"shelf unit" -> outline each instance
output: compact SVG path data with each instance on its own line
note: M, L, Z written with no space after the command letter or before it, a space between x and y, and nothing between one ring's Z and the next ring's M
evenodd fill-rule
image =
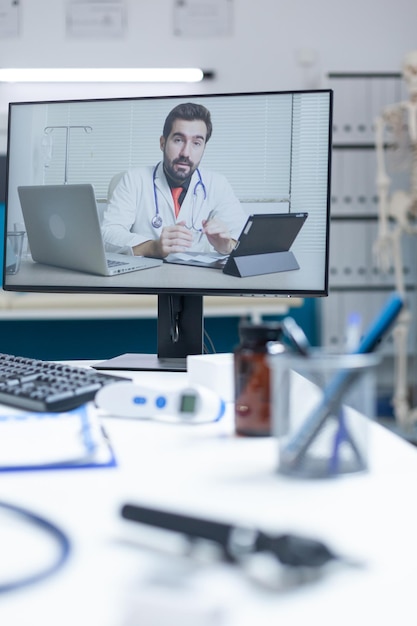
M377 236L378 224L378 201L376 183L375 119L389 105L408 99L406 86L400 73L331 73L327 75L328 85L334 92L331 216L329 274L329 297L321 301L321 345L337 351L344 349L346 340L345 331L349 315L354 312L361 315L363 329L372 320L391 290L395 289L394 268L390 268L389 273L382 273L376 263L372 249ZM404 236L403 257L405 281L413 316L417 310L416 286L417 282L417 247L415 238ZM394 348L392 334L381 346L380 351L383 356L378 379L379 393L391 394L394 382ZM411 324L408 344L410 362L415 359L417 340L416 325ZM392 180L391 190L406 186L405 174L398 174Z

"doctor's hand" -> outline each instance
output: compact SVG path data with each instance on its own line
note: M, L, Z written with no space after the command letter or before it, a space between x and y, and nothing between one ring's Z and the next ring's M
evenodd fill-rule
M164 259L168 254L182 252L191 247L193 242L193 235L185 226L185 222L179 222L173 226L163 227L158 244L160 249L160 256Z
M161 259L165 258L168 254L182 252L191 247L193 242L193 235L185 226L185 222L180 222L173 226L163 227L160 238L155 240L149 240L133 247L133 251L134 255L142 255Z
M230 254L235 247L236 241L232 239L230 233L226 224L220 220L214 219L210 219L206 220L202 220L202 233L206 235L210 243L215 249L218 252L222 254Z

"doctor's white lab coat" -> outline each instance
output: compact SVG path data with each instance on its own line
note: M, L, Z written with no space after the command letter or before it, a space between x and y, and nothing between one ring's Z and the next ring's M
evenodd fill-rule
M207 251L213 250L205 236L199 237L203 219L207 219L209 214L227 224L232 238L237 239L246 221L246 215L226 178L221 174L202 169L199 169L203 185L199 184L198 172L194 172L186 195L177 218L175 218L174 207L171 191L160 163L155 170L155 180L153 180L154 167L135 168L126 171L113 192L103 216L102 231L106 249L112 252L119 252L131 255L133 247L149 240L159 239L163 226L170 226L183 221L195 234L192 250ZM152 224L152 220L158 212L162 220L162 226L156 229Z

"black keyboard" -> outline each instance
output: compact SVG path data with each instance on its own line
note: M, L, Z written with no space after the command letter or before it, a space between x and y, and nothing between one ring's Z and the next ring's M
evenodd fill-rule
M50 412L67 411L77 407L84 403L93 399L97 391L103 386L110 383L131 379L77 366L71 366L54 362L0 353L0 403L31 411Z

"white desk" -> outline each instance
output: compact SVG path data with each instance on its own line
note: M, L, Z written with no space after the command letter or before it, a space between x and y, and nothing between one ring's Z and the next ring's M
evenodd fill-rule
M415 626L415 588L417 580L417 509L415 498L417 475L417 449L376 424L372 426L371 472L323 481L296 481L275 474L277 446L273 439L234 438L232 420L203 426L175 426L106 417L104 421L118 460L118 468L8 473L0 475L0 499L24 506L51 519L70 535L73 545L69 561L56 575L36 585L0 597L0 624L7 626L71 626L141 626L148 623L173 626L188 624L182 614L179 620L170 598L177 597L181 608L196 602L200 592L207 598L216 598L228 611L224 622L213 622L217 626L291 625L318 624L323 626L365 624ZM120 506L128 501L226 521L254 524L269 530L300 532L326 541L334 549L366 561L363 570L343 567L328 571L322 579L301 588L276 593L257 588L231 566L214 564L200 567L189 579L190 590L159 587L155 608L169 607L169 617L145 623L144 604L154 598L146 582L158 572L169 571L178 561L173 551L177 538L163 533L157 550L152 532L119 519ZM186 374L139 373L141 381L158 380L164 387L186 381ZM1 546L1 560L27 557L15 546Z
M23 260L18 274L7 276L7 282L21 291L25 291L25 287L38 285L51 288L85 289L90 292L92 288L103 288L109 290L137 290L161 288L170 290L174 286L178 288L190 288L198 290L204 285L204 291L214 290L225 294L239 290L264 292L301 293L307 289L318 292L323 289L324 261L320 252L307 253L295 252L300 266L299 270L287 271L242 278L224 274L221 270L166 263L154 268L107 277L63 269L34 262L30 260Z

